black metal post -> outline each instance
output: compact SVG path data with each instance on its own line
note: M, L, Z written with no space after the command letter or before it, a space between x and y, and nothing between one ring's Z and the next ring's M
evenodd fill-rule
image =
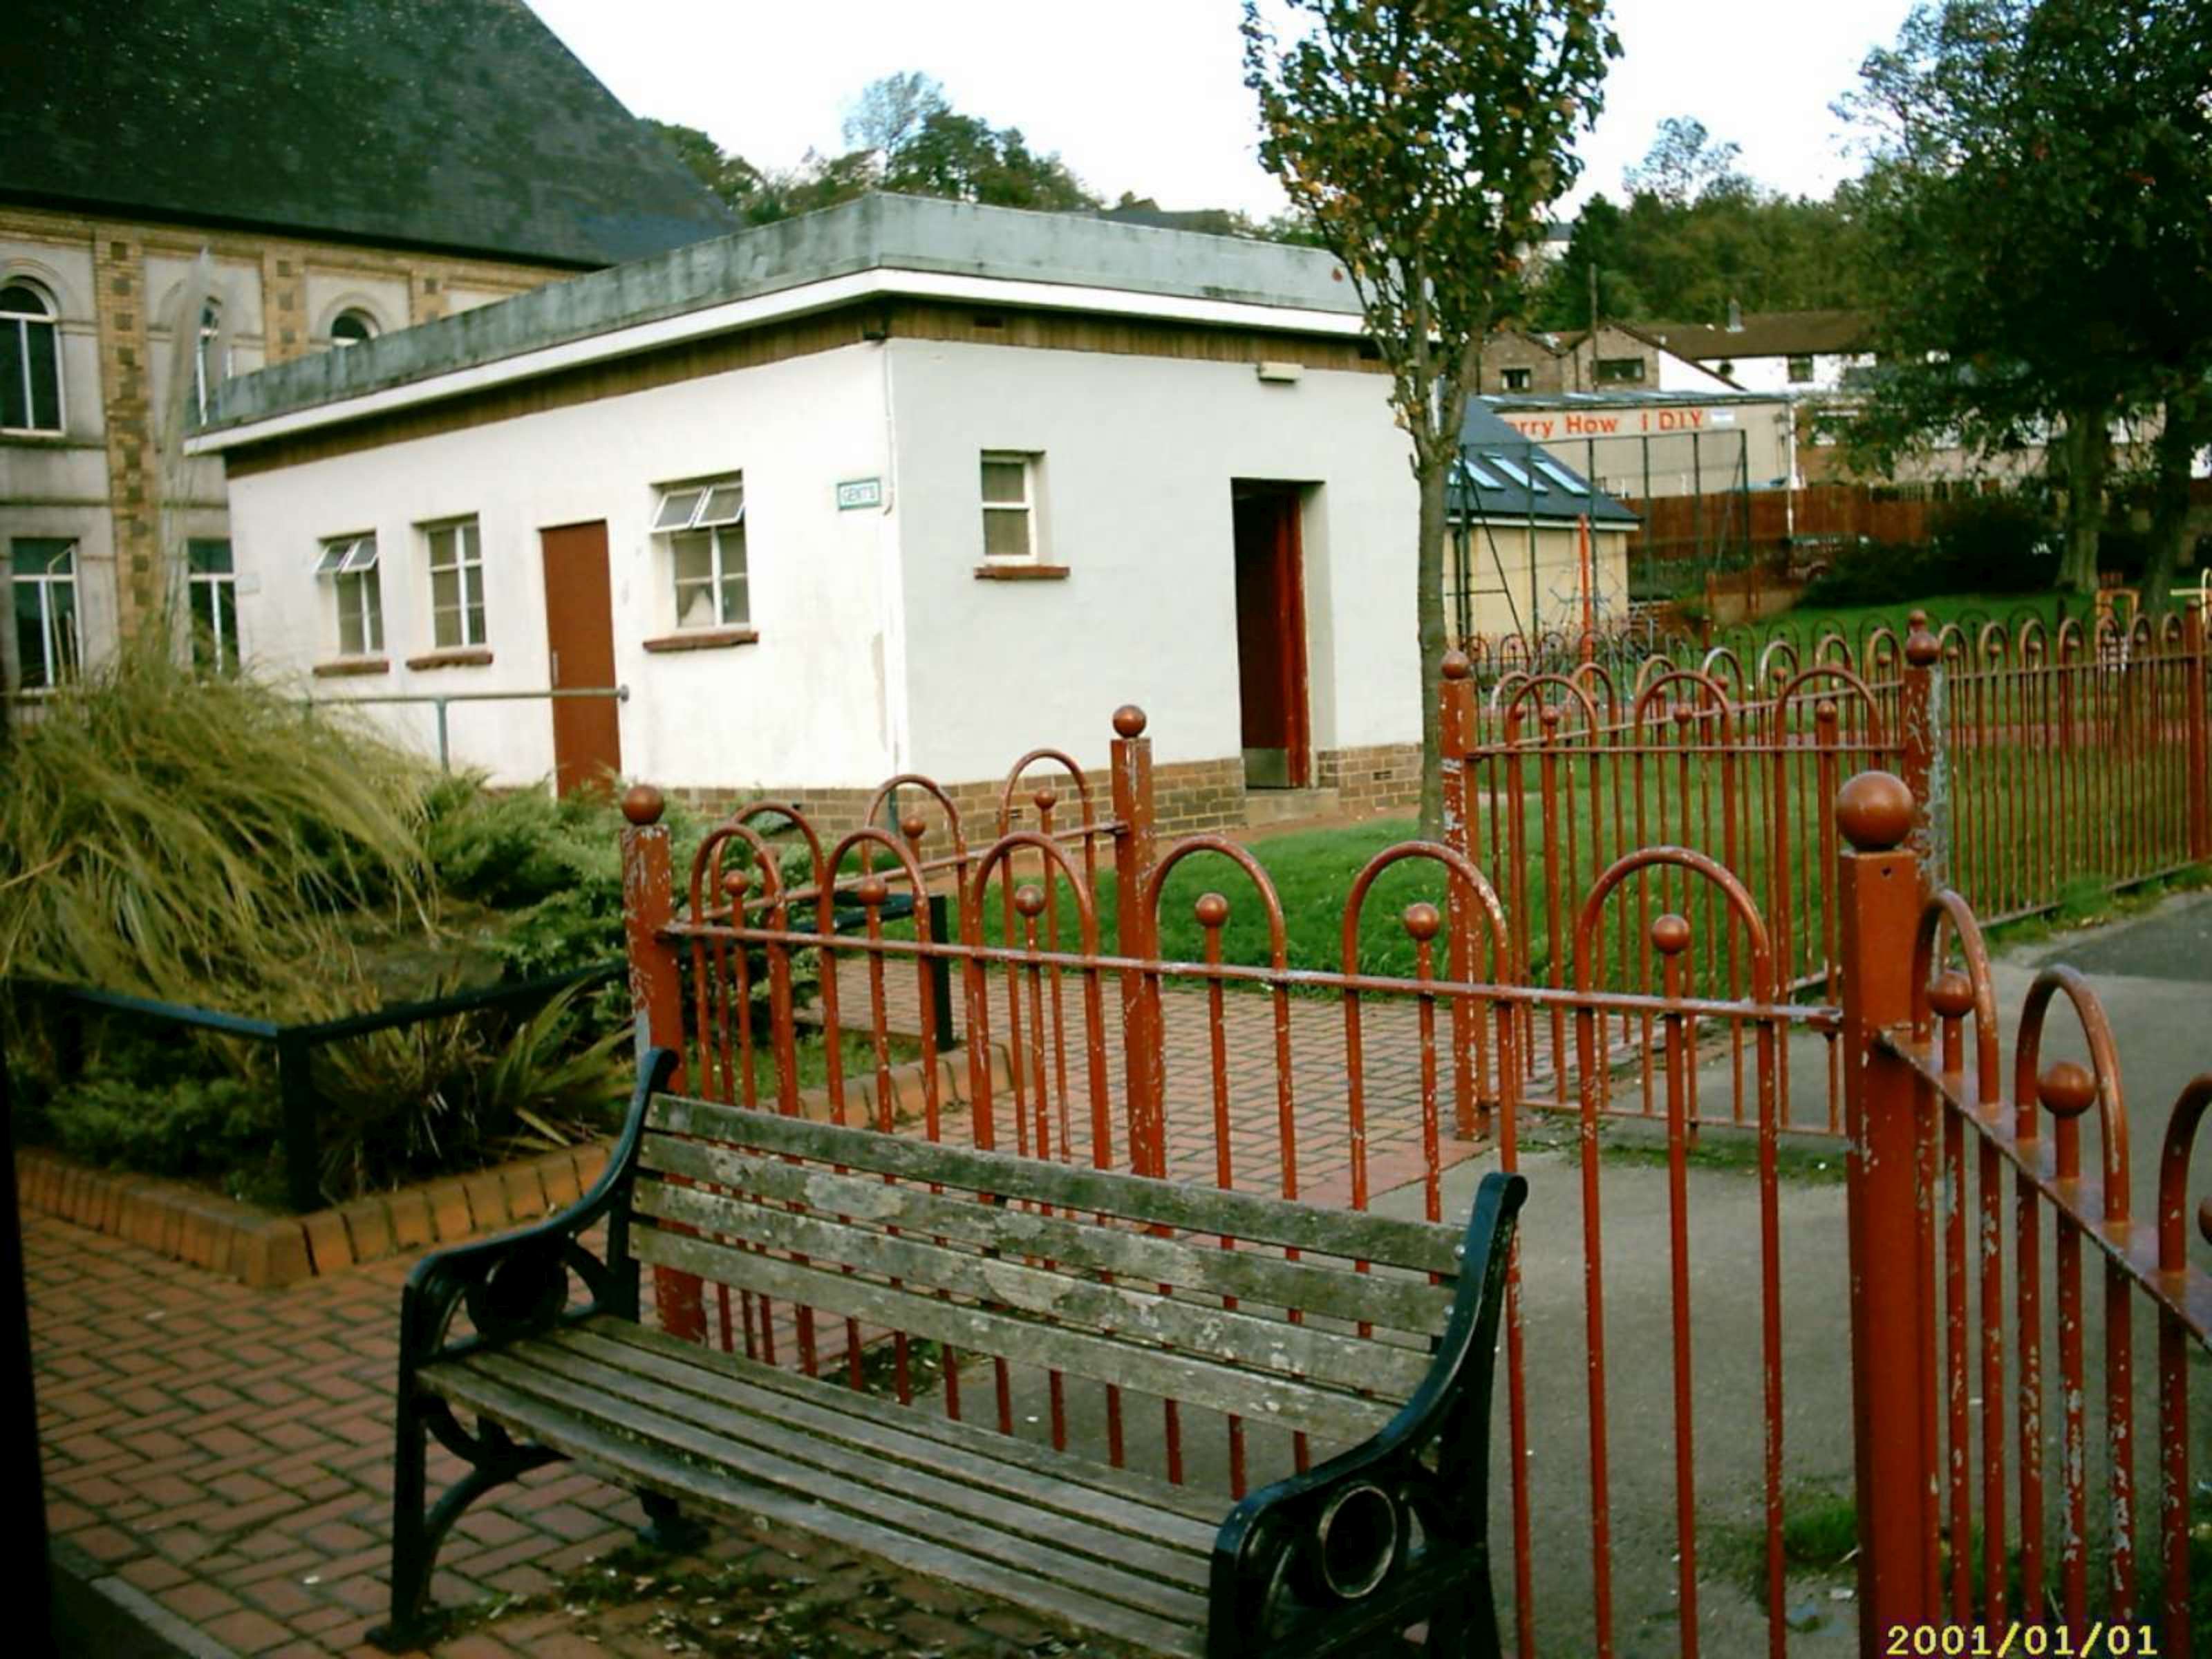
M35 1573L27 1592L9 1598L10 1649L35 1659L55 1654L44 1489L27 1312L27 1292L14 1167L8 1071L4 1050L0 1048L0 1304L1 1371L6 1376L7 1416L4 1490L9 1492L10 1531L18 1559L35 1563Z
M312 1047L295 1032L285 1031L276 1036L276 1047L282 1139L288 1200L294 1211L305 1213L321 1207L317 1104L312 1074Z
M950 1051L954 1046L951 958L935 955L929 959L934 1018L934 1042L939 1055ZM949 939L948 904L945 895L931 894L927 898L931 939L941 942Z

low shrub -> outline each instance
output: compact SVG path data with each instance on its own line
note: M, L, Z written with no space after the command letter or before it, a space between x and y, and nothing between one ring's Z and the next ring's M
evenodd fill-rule
M1897 605L1948 592L2002 593L2046 590L2056 579L2059 548L2045 511L2021 494L1963 495L1945 504L1934 516L1930 536L1926 544L1863 541L1840 550L1805 592L1803 603L1825 607Z
M1928 548L1911 544L1866 541L1837 552L1826 572L1807 585L1801 603L1814 607L1848 607L1899 604L1948 589L1941 562Z

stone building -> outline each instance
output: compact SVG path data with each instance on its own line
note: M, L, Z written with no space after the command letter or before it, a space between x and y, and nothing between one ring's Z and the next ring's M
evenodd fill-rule
M0 554L12 572L14 624L0 639L8 688L46 687L164 615L193 617L202 660L219 670L236 661L236 606L222 463L182 457L181 434L224 377L482 306L562 276L650 254L729 229L728 213L518 0L137 0L125 8L27 0L11 11L9 96L0 103Z

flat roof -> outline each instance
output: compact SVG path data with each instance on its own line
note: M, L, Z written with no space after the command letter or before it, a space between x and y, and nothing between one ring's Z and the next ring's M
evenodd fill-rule
M342 349L306 356L223 382L194 448L212 449L309 425L324 425L611 356L896 292L1350 336L1364 332L1360 302L1333 254L1310 247L1114 222L1089 216L1030 211L874 193L836 208L704 241L564 281Z

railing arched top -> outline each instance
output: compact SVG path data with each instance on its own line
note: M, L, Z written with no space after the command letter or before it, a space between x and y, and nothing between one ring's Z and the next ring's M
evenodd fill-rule
M1980 629L1976 638L1976 651L1980 660L1996 663L2009 656L2016 646L2014 637L2004 623L1991 620Z
M1718 684L1721 678L1716 669L1724 661L1730 672L1731 682L1740 697L1745 688L1745 679L1741 659L1731 645L1717 644L1707 650L1699 665L1699 673Z
M1082 814L1082 825L1085 830L1095 827L1092 797L1082 769L1069 755L1054 748L1036 748L1022 756L1011 768L1001 790L996 831L1002 836L1011 829L1014 810L1013 798L1024 774L1031 766L1049 762L1072 780Z
M2070 616L2062 618L2056 633L2056 650L2058 661L2062 665L2078 661L2087 650L2084 631L2080 619Z
M1970 658L1973 647L1966 624L1961 619L1943 622L1936 630L1935 635L1940 656L1948 660ZM1985 635L1988 627L1999 625L1992 623L1984 625L1983 631Z
M1657 676L1641 690L1631 714L1632 726L1643 726L1652 718L1651 710L1656 707L1662 710L1661 719L1672 719L1674 706L1668 690L1678 683L1689 686L1708 707L1700 712L1720 714L1722 741L1732 735L1735 705L1718 682L1698 670L1674 669Z
M981 902L993 868L1009 860L1013 851L1022 848L1034 848L1042 854L1048 866L1043 877L1048 883L1055 875L1065 876L1076 897L1082 952L1092 956L1098 954L1098 921L1094 895L1060 842L1036 831L1016 830L1000 836L981 854L964 882L960 896L963 935L981 939Z
M1903 644L1895 631L1886 623L1877 623L1865 634L1862 646L1861 669L1870 675L1875 672L1877 664L1887 665L1893 671L1904 660Z
M2160 642L2162 647L2180 647L2185 642L2186 632L2184 617L2180 611L2167 611L2160 620Z
M1605 701L1605 721L1609 726L1618 720L1620 701L1616 681L1611 672L1598 659L1593 658L1577 665L1570 673L1569 678L1578 684L1586 679L1594 681L1603 689Z
M2049 629L2041 617L2033 612L2016 611L2007 620L2018 623L2012 629L2021 664L2025 665L2039 665L2047 657L2050 648Z
M1260 896L1269 924L1270 965L1279 969L1287 966L1287 930L1279 897L1267 871L1247 848L1220 836L1201 834L1186 837L1175 843L1157 862L1147 880L1142 895L1146 913L1157 924L1159 904L1169 873L1186 859L1207 852L1219 854L1241 868Z
M928 905L921 902L925 879L910 844L879 826L866 824L848 833L836 844L829 855L830 871L838 869L850 852L862 846L887 848L901 867L901 872L916 899L913 911L918 937L925 943L930 942ZM817 896L817 927L826 940L835 933L835 884L819 885ZM887 894L887 884L872 872L856 884L862 902L872 906Z
M906 787L918 789L935 801L945 814L956 860L965 860L967 851L958 809L945 791L933 780L918 774L905 773L888 779L876 789L863 816L865 823L873 823L894 791ZM896 827L903 835L908 825L920 818L918 815L910 815Z
M2024 1141L2038 1132L2035 1115L2041 1104L2063 1119L2076 1115L2094 1103L2098 1109L2104 1187L2104 1218L2113 1221L2126 1221L2130 1206L2128 1133L2116 1044L2100 1001L2085 977L2071 967L2055 963L2039 971L2023 1003L2016 1038L2013 1082L2017 1133ZM2051 1001L2062 993L2073 1008L2089 1052L2091 1091L2087 1098L2070 1098L2065 1066L2055 1066L2048 1078L2038 1071L2044 1030Z
M1632 708L1639 702L1651 680L1670 674L1687 672L1674 662L1670 657L1662 653L1655 653L1639 664L1631 690Z
M1779 690L1773 703L1778 719L1786 712L1791 702L1817 684L1828 687L1821 695L1833 696L1834 682L1857 697L1865 708L1867 742L1878 746L1885 743L1881 702L1873 688L1857 672L1843 665L1818 662L1801 672Z
M1752 997L1760 1004L1773 1000L1775 979L1771 938L1763 915L1742 883L1719 861L1693 849L1675 846L1645 848L1623 855L1601 874L1577 911L1574 931L1575 990L1590 992L1591 942L1607 899L1628 877L1655 867L1680 867L1714 884L1743 926L1751 956Z
M1402 842L1377 852L1360 868L1348 891L1344 909L1340 945L1342 971L1348 975L1358 973L1358 935L1367 895L1376 879L1388 868L1411 860L1426 860L1440 865L1480 906L1489 931L1489 970L1495 975L1510 959L1507 927L1503 906L1486 875L1462 853L1437 842Z
M1601 726L1595 702L1583 686L1569 675L1547 672L1528 676L1503 709L1508 739L1516 735L1523 716L1520 704L1533 696L1540 698L1547 687L1560 688L1580 705L1583 719L1581 736L1594 736ZM1560 706L1547 701L1541 706L1546 711Z
M2170 1114L2160 1148L2156 1220L2160 1273L2179 1276L2186 1271L2187 1182L2196 1136L2212 1103L2212 1073L2199 1073L2186 1085ZM2209 1201L2199 1215L2200 1228L2209 1243L2212 1243L2212 1201Z
M1850 640L1840 631L1830 627L1822 633L1814 649L1814 658L1816 662L1825 663L1839 659L1842 665L1848 667L1854 666L1859 659Z
M781 904L783 887L779 863L764 838L739 818L733 818L716 827L702 838L693 857L688 891L690 915L695 921L704 921L720 904L725 890L724 849L734 841L748 846L763 876L760 893L749 902L773 907ZM731 914L733 923L739 921L739 912L733 902ZM817 882L819 885L818 849L812 849L817 860Z
M1970 995L1974 1034L1977 1099L1985 1106L1997 1103L2002 1085L1998 1008L1988 951L1979 923L1962 896L1947 887L1930 895L1923 906L1917 926L1912 971L1913 1026L1917 1034L1929 1030L1929 1015L1947 1012L1934 1006L1932 978L1939 958L1936 949L1940 932L1947 924L1961 957Z
M1784 679L1798 672L1802 665L1802 659L1796 645L1792 638L1778 634L1766 642L1757 660L1757 686L1763 690L1778 677ZM1787 656L1787 668L1780 665L1780 659Z
M2139 611L2128 628L2127 637L2131 648L2138 645L2155 647L2159 638L2158 626L2150 616Z
M1494 715L1501 714L1505 698L1530 677L1525 671L1516 668L1507 668L1503 671L1492 684L1489 699L1490 712Z

